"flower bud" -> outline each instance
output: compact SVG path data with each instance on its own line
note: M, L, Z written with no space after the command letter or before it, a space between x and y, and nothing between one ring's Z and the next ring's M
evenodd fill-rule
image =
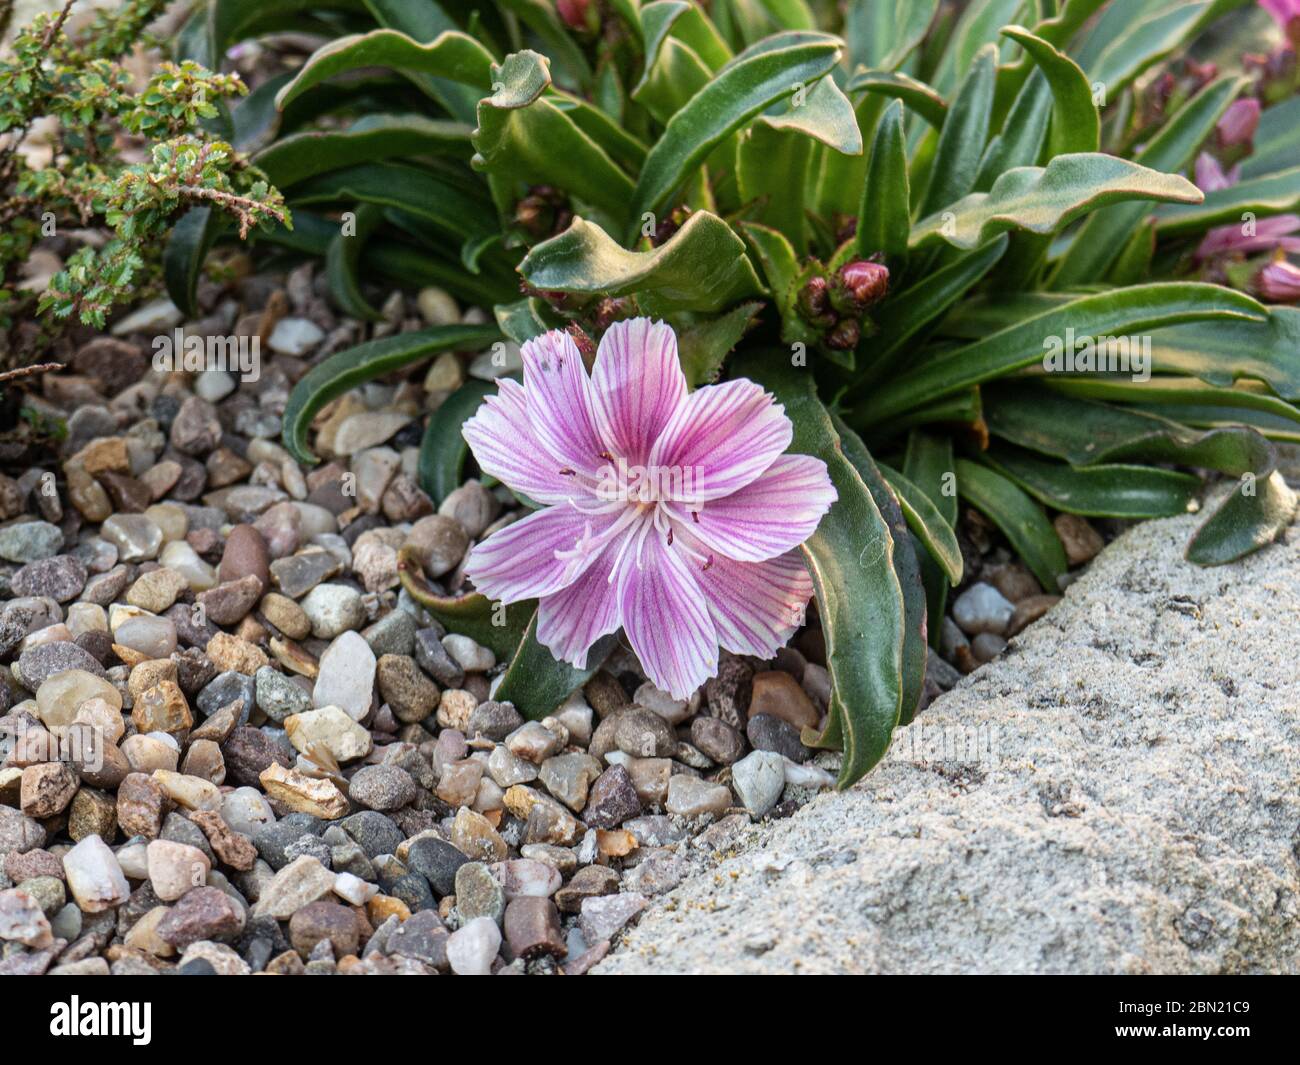
M1257 274L1254 281L1255 289L1262 298L1271 302L1291 304L1300 301L1300 268L1284 258L1280 258L1265 265Z
M839 321L826 335L824 341L827 347L836 350L851 350L855 348L861 338L861 328L857 319L847 318Z
M599 28L599 16L595 6L588 0L556 0L556 11L563 22L574 31L595 33Z
M1252 98L1243 98L1235 101L1228 107L1216 126L1216 131L1219 145L1224 148L1244 146L1248 148L1252 141L1260 120L1261 108L1259 101Z
M854 260L844 265L839 272L837 286L848 299L852 307L844 309L859 312L869 306L880 301L887 293L890 274L888 268L880 263L863 260Z
M797 304L800 314L811 321L821 318L829 312L829 285L825 276L815 275L810 277L798 293Z

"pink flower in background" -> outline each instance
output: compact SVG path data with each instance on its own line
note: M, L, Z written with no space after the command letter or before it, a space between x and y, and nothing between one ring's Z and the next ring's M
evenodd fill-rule
M1209 230L1196 252L1196 258L1203 261L1221 255L1233 253L1248 254L1280 248L1288 252L1300 251L1300 236L1293 235L1300 230L1300 216L1292 214L1281 214L1275 216L1217 227ZM1235 166L1226 172L1215 158L1204 152L1197 157L1195 164L1195 181L1203 192L1209 193L1235 185L1239 178L1239 167Z
M1255 277L1255 286L1259 295L1270 302L1290 304L1300 302L1300 268L1282 257L1265 265Z
M1260 101L1252 97L1235 100L1227 109L1215 127L1217 138L1221 148L1249 147L1257 130L1262 112Z
M601 339L590 377L571 336L556 330L527 342L522 349L524 384L505 378L463 430L480 468L543 507L474 547L466 568L480 593L505 602L539 598L537 637L558 658L583 668L595 640L622 627L651 681L677 698L686 698L717 670L719 645L735 653L771 657L799 625L813 585L796 548L813 532L837 496L821 459L784 453L792 439L792 426L782 407L756 383L741 379L689 391L678 360L676 337L667 325L640 318L614 323Z
M1300 25L1300 0L1260 0L1260 5L1265 8L1274 19L1285 34L1294 38Z

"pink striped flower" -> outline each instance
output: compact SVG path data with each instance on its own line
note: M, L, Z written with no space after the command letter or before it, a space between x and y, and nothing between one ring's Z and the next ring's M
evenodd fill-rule
M1300 216L1293 214L1281 214L1257 220L1252 217L1240 223L1216 227L1207 232L1194 256L1201 261L1232 253L1246 255L1280 248L1287 252L1300 251ZM1235 166L1225 172L1220 163L1210 154L1202 152L1196 159L1194 168L1196 185L1204 192L1209 193L1230 187L1239 181L1239 167Z
M595 640L621 628L654 685L685 699L717 670L719 645L735 653L771 657L800 624L813 585L796 548L811 534L836 498L824 462L810 456L784 454L792 439L792 425L781 407L753 381L739 379L688 391L672 329L642 317L613 324L601 339L590 376L571 336L552 331L522 345L523 385L505 378L463 430L480 468L542 507L475 546L465 567L479 592L500 602L539 599L537 637L558 658L583 669Z

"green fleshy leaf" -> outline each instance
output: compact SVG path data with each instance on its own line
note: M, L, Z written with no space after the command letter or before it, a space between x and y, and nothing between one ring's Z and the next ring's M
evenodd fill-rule
M756 316L764 306L761 301L749 301L741 304L719 317L707 320L678 331L679 359L689 385L693 387L711 383L718 379L723 362L754 322Z
M1163 237L1197 235L1214 226L1240 224L1250 216L1264 216L1292 212L1300 208L1300 166L1291 169L1248 180L1205 194L1203 202L1186 207L1164 208L1157 213L1157 233Z
M928 361L890 380L864 402L864 417L879 419L895 416L917 406L1043 362L1049 340L1066 337L1068 328L1078 337L1108 337L1135 334L1170 324L1218 319L1263 320L1264 309L1248 296L1215 286L1196 283L1164 282L1081 296L1032 317L1023 319L983 339Z
M1049 155L1053 157L1064 154L1098 151L1100 146L1100 117L1092 96L1092 89L1082 70L1068 57L1048 43L1021 27L1012 26L1002 29L1002 34L1019 43L1042 71L1050 87L1055 103L1049 139Z
M1011 481L986 467L964 459L956 459L956 472L959 494L1003 531L1016 552L1047 591L1054 594L1059 590L1059 578L1067 572L1068 565L1063 546L1052 525L1039 505Z
M448 233L464 238L473 238L496 233L491 217L491 204L473 187L456 185L429 171L417 167L392 163L372 163L332 170L299 183L290 196L294 204L315 204L353 201L394 208L422 218Z
M889 526L857 468L846 458L828 412L817 397L811 372L790 367L782 354L772 353L766 358L752 356L743 362L741 372L773 392L794 424L793 452L815 455L825 461L839 497L812 537L801 548L814 581L833 689L827 728L820 737L805 732L805 741L820 745L842 745L844 756L838 786L849 787L883 757L900 714L903 693L902 658L905 635L905 604L893 560L895 545Z
M947 117L949 109L948 104L941 95L929 86L908 75L898 72L868 69L859 71L849 80L847 88L850 92L864 91L897 98L937 130L942 128Z
M528 50L509 55L499 67L493 66L494 92L480 101L478 108L479 127L474 134L474 166L500 180L528 185L548 184L567 191L577 199L600 209L621 224L628 216L627 210L634 184L601 147L579 127L573 118L544 95L551 83L548 58ZM511 205L498 203L503 211Z
M963 570L963 560L953 527L935 505L927 493L907 479L902 473L883 464L879 464L881 472L897 497L908 527L924 545L929 553L941 566L949 582L954 586L960 583Z
M1003 386L988 392L987 418L990 432L1015 444L1083 467L1125 458L1149 462L1168 462L1212 469L1241 478L1237 486L1208 517L1190 541L1186 557L1200 565L1226 564L1275 539L1294 514L1297 499L1276 471L1276 453L1268 440L1249 427L1235 427L1198 432L1156 415L1068 397L1034 385Z
M367 115L344 130L315 130L292 134L282 138L253 157L253 163L265 172L271 183L281 189L328 171L395 157L427 155L449 155L468 159L472 153L469 127L461 123L430 119L417 115Z
M494 696L497 700L511 702L526 719L540 720L553 713L568 696L581 687L598 671L618 643L618 634L610 634L599 639L587 653L587 666L580 668L558 660L536 637L538 614L534 613L515 653L510 659Z
M1131 464L1098 464L1076 467L1044 460L1020 449L999 445L980 455L982 461L1014 482L1040 502L1057 510L1088 516L1138 519L1171 516L1187 512L1193 506L1201 487L1200 478L1175 471Z
M933 20L939 5L937 0L873 0L873 2L848 4L845 13L845 36L849 49L851 66L856 67L861 64L871 68L890 70L898 66L917 48Z
M341 228L332 239L326 257L326 275L332 299L341 311L355 318L374 321L382 316L366 299L361 289L359 274L359 262L367 240L384 219L383 207L373 204L361 204L356 210L355 231L348 235Z
M922 201L921 216L929 215L947 208L966 195L973 188L987 140L996 74L997 48L990 45L979 51L955 96L938 137L928 186Z
M226 224L225 215L208 207L193 207L175 225L169 235L163 254L163 275L168 294L175 305L190 317L198 317L199 313L196 300L197 287L204 261Z
M399 550L397 569L400 582L411 598L450 631L468 636L482 646L490 649L499 660L510 660L519 648L537 610L537 600L525 600L508 605L498 604L477 592L456 596L447 596L439 593L426 581L418 556L413 547L405 546Z
M485 397L495 392L495 385L471 378L446 399L431 415L423 436L418 461L418 475L420 486L430 497L436 507L463 482L465 463L470 449L461 432L465 422L475 414Z
M1210 84L1180 108L1135 158L1136 163L1161 172L1177 172L1186 169L1198 148L1212 132L1220 118L1245 85L1245 80L1234 76L1222 78ZM1147 202L1135 201L1105 208L1092 214L1083 222L1049 280L1051 287L1061 289L1092 283L1104 276L1134 230L1152 210Z
M1161 173L1101 152L1057 156L1045 168L1021 167L1002 174L987 193L972 193L941 212L920 220L912 230L912 248L942 241L968 250L989 240L997 233L1014 229L1042 235L1051 234L1083 214L1109 204L1133 199L1190 203L1198 202L1203 194L1194 185L1178 175Z
M405 34L390 29L380 29L367 33L340 38L319 48L299 70L297 76L281 90L276 103L281 109L310 88L336 75L367 67L389 68L411 77L420 86L420 75L430 75L485 90L491 86L493 57L479 42L465 34L455 31L444 32L428 44L421 44Z
M887 107L876 130L863 191L854 243L858 255L865 256L880 252L890 258L905 255L908 246L910 190L908 176L902 105L896 101Z
M739 55L667 122L664 133L648 154L634 192L629 213L636 227L628 236L633 239L644 215L662 209L672 192L700 166L711 150L772 104L826 74L840 58L840 41L827 35L796 34L797 44Z
M697 212L664 244L650 251L634 252L623 249L598 226L577 217L567 231L534 247L520 265L520 272L536 289L605 297L635 294L642 311L655 316L680 311L714 312L764 292L739 236L722 220L709 212Z

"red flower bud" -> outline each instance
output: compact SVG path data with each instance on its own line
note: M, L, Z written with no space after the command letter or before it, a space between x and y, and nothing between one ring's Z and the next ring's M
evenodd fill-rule
M880 263L863 260L855 260L846 264L840 269L838 277L839 283L854 303L855 309L860 310L880 301L887 293L890 273L887 267Z
M825 338L826 346L834 350L851 350L857 346L861 336L861 328L858 321L854 319L848 318L840 321L828 332Z
M556 10L563 22L573 30L583 32L595 32L599 27L598 15L589 0L556 0Z
M826 278L820 275L811 276L800 290L797 299L798 309L803 316L810 320L816 320L826 315L829 309L829 285Z

